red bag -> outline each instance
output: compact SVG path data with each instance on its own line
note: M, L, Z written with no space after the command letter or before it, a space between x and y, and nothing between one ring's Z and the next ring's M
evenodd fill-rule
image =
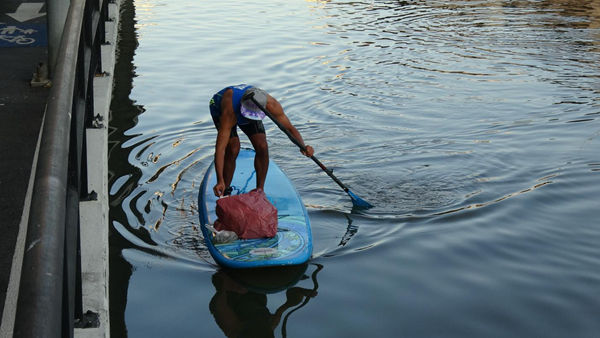
M253 190L248 193L219 198L217 201L216 212L218 218L213 226L219 231L224 230L234 231L241 239L249 239L269 237L274 237L277 232L277 223L278 221L277 210L267 198L265 194L262 190Z

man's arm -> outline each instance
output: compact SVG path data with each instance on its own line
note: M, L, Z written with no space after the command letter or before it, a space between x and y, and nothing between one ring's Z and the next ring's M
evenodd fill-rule
M231 128L235 125L236 121L232 103L233 90L229 89L224 92L221 102L221 109L220 124L217 136L215 148L215 157L214 159L217 178L217 183L213 189L215 195L220 196L224 193L225 185L223 174L225 152L228 144L231 132Z
M294 136L301 144L305 146L307 152L301 151L305 156L309 157L314 154L314 149L310 146L305 144L303 139L301 135L297 129L293 126L289 119L285 114L283 109L280 103L276 99L269 95L267 102L267 109L280 124Z

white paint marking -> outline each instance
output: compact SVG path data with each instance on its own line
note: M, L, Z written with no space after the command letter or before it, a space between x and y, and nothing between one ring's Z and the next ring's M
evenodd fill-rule
M39 13L44 4L43 2L39 3L21 3L17 9L14 13L6 13L7 15L20 22L28 21L36 18L41 17L46 15L46 13Z

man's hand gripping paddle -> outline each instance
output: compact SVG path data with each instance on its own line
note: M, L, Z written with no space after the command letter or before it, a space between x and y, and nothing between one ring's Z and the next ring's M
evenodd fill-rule
M327 168L314 156L309 157L326 173L349 195L352 201L354 207L364 209L372 208L373 206L368 202L359 197L355 194L333 174L333 171ZM306 147L302 144L282 125L273 116L267 109L267 108L258 102L254 97L254 92L251 92L244 95L244 99L249 99L271 119L288 137L288 138L304 152L306 152Z

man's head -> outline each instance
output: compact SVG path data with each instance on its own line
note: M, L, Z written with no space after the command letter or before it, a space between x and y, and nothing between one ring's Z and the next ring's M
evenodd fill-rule
M265 113L250 99L253 98L257 102L263 107L266 108L267 104L267 100L268 94L263 90L259 88L254 87L247 90L244 94L242 98L241 107L241 114L246 118L254 120L261 120L265 118Z

